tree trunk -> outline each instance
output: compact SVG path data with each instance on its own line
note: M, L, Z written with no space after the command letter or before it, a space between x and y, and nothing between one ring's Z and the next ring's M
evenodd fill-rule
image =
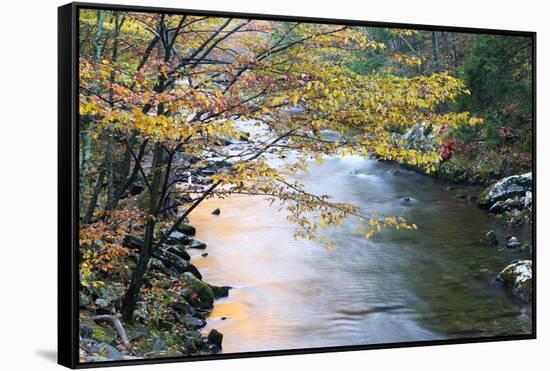
M100 167L98 175L94 189L90 199L87 211L84 217L84 223L89 224L92 220L99 196L103 187L104 179L107 171L106 166L106 159Z
M440 57L439 44L438 39L437 32L432 32L431 36L432 40L432 47L434 64L435 72L440 72L441 70Z
M148 265L152 255L154 243L154 229L156 222L161 187L162 169L161 163L162 157L162 150L160 144L156 143L153 152L152 170L153 176L151 184L149 209L149 213L145 230L143 248L140 253L140 257L136 266L132 273L130 284L123 298L121 310L124 322L131 323L133 320L133 314L139 295L140 290L143 284Z

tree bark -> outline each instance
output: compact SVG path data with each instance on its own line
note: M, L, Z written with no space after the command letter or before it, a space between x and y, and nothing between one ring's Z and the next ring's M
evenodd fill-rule
M121 311L123 320L128 323L133 322L133 313L139 297L139 292L143 284L148 265L152 255L154 239L154 229L156 222L161 187L162 167L161 169L162 152L161 145L156 142L153 152L152 170L153 174L153 179L151 183L149 210L149 214L147 220L144 237L144 246L140 253L140 257L136 266L132 273L130 284L123 298Z
M84 217L84 223L89 224L92 220L99 196L103 187L104 179L107 171L106 166L106 159L100 167L98 175L94 189L89 202L88 208Z

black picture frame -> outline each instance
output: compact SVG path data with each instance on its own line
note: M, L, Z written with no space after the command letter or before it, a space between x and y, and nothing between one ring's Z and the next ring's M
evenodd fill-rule
M536 117L537 113L536 100L536 32L441 26L414 24L275 15L214 11L209 11L138 6L74 2L58 7L58 303L58 363L69 368L84 368L213 360L348 351L457 344L536 339L536 286L536 245L536 201L537 197L536 180ZM100 362L102 363L79 363L78 289L79 285L78 262L78 150L79 146L78 119L78 9L96 9L194 15L221 17L248 18L269 20L399 28L420 30L520 36L531 38L533 43L532 54L533 67L532 72L533 142L533 221L532 225L533 239L533 289L532 312L533 329L531 334L521 335L405 342L397 343L265 351L197 356Z

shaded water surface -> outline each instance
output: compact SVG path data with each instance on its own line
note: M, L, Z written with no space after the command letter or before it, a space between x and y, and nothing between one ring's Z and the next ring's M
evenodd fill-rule
M193 259L208 283L234 286L229 297L217 300L206 329L215 328L224 333L223 348L225 353L365 344L531 333L530 306L517 301L493 279L499 271L513 260L526 257L518 253L484 245L478 240L489 229L494 229L501 242L506 234L513 233L527 243L531 237L529 228L508 230L491 222L486 212L463 200L458 199L448 189L448 184L383 163L351 157L330 159L299 178L309 191L319 194L332 194L335 199L360 205L365 214L376 208L379 214L401 216L418 225L418 231L385 231L370 241L353 234L358 226L354 220L347 221L335 232L330 233L337 246L329 251L315 242L292 239L294 228L284 216L260 197L235 196L222 200L208 200L191 216L191 223L197 227L197 238L207 243L208 257L201 257L202 251L192 251ZM222 210L219 216L209 214L217 206Z

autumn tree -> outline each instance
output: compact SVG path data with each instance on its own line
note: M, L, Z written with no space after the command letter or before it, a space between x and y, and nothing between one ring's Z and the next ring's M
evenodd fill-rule
M320 229L337 226L348 217L356 217L362 222L358 232L370 237L382 227L416 228L397 216L363 215L356 206L335 201L328 195L310 194L291 174L307 169L309 160L322 161L323 156L353 154L372 156L422 167L429 173L440 159L439 155L405 148L400 138L392 133L396 127L405 128L424 120L434 127L476 124L467 113L439 113L438 106L467 92L462 82L444 73L408 77L379 72L359 73L351 67L362 55L357 51L382 50L386 45L376 41L361 27L179 15L81 11L80 116L89 118L88 129L94 145L98 148L96 186L91 190L83 190L88 211L83 221L91 222L100 196L104 198L104 216L116 209L131 186L138 178L144 183L146 221L143 231L143 245L121 308L124 320L131 321L151 256L205 198L236 193L266 196L287 210L289 219L297 224L296 236L325 241ZM235 153L222 144L227 140L244 138L241 122L247 122L262 128L265 134L250 141L245 150ZM191 174L213 169L209 184L200 188L182 181ZM180 206L173 201L178 194L188 195L188 202L175 219L167 218L166 213ZM281 166L273 166L273 158L295 158ZM328 140L322 134L328 130L338 133L338 140Z

